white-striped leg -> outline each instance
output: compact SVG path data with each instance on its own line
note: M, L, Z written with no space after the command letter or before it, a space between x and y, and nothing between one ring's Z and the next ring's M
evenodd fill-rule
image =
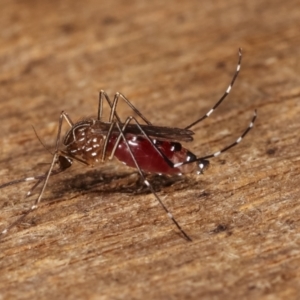
M4 188L8 186L15 185L15 184L27 182L32 181L37 181L30 189L26 194L25 198L26 198L32 195L33 192L42 181L46 179L47 173L45 173L40 175L28 177L16 180L11 181L0 185L0 189ZM51 175L51 177L60 173L69 167L63 167L62 169L60 164L60 168L56 170L52 170L50 177Z
M252 128L257 117L257 113L255 109L253 117L250 123L247 128L243 133L236 141L220 150L212 154L204 156L199 158L191 159L191 160L187 162L183 162L175 164L174 167L179 167L185 164L187 164L195 162L199 162L198 167L199 165L199 171L201 174L203 170L206 166L203 162L210 158L219 156L222 153L226 152L226 151L240 143L242 140Z
M30 196L34 190L46 177L47 172L46 174L43 174L35 176L28 177L11 181L0 185L0 189L4 188L8 186L14 185L16 184L25 182L38 180L31 188L29 192L26 195L26 197ZM67 113L64 112L64 119L68 124L71 128L74 124L70 118ZM37 133L34 127L33 128L33 129L37 137L42 145L49 151L51 155L53 155L44 145L37 134ZM58 174L62 171L59 170L54 170L53 172L52 170L51 176Z
M102 116L103 106L103 96L109 105L111 109L110 117L109 118L109 122L112 122L114 117L121 123L120 117L118 115L116 111L116 109L119 99L121 98L145 123L149 125L152 125L150 121L128 100L124 95L118 92L115 94L114 99L112 102L109 97L105 91L101 90L99 94L98 115L98 120L101 120Z
M8 186L14 185L20 183L32 181L39 180L43 180L45 178L45 174L41 174L43 175L33 176L35 177L29 177L16 180L15 180L5 183L1 185L0 184L0 189L4 188Z
M124 100L127 105L141 118L147 125L152 125L152 124L137 108L122 94L118 92L115 95L113 102L112 109L111 108L111 113L109 121L112 122L114 114L115 116L116 114L116 109L118 102L120 98Z
M192 123L186 127L184 128L187 129L188 129L200 122L209 117L213 112L224 100L227 97L231 90L238 75L240 71L241 66L242 54L242 50L243 49L239 48L239 58L235 74L234 75L231 82L226 91L223 95L213 107L203 116Z
M18 180L13 181L13 183L18 183L26 181L34 180L38 180L38 181L25 196L26 197L30 196L31 192L44 180L44 183L38 197L35 201L33 205L20 217L14 222L4 229L0 234L0 238L5 234L11 229L21 222L25 217L33 211L37 209L45 190L50 177L55 174L58 174L62 172L66 169L71 166L72 162L69 158L65 157L60 157L59 149L59 145L61 133L62 123L65 119L69 125L72 125L73 123L66 113L62 112L59 118L59 124L57 136L56 143L55 151L53 155L51 164L49 169L46 174L35 177L29 177L24 179ZM53 170L54 167L59 161L60 167L58 170ZM0 188L6 186L11 185L11 182L0 186Z
M136 160L133 154L129 144L119 123L115 123L123 139L127 146L130 153L132 159L144 183L149 189L156 199L160 204L168 216L178 229L186 240L188 241L192 241L192 240L185 232L176 220L172 214L164 204L160 198L154 190L154 189L148 180L146 179L144 174Z

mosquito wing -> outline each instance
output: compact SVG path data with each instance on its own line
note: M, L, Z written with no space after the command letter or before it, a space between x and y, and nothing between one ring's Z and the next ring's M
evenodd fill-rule
M149 125L140 125L143 130L146 134L152 138L155 138L163 140L178 141L188 142L193 140L192 134L193 136L194 132L193 131L185 129L170 127L151 126ZM130 133L138 135L143 135L138 127L134 124L128 124L130 125L127 129L126 127L125 133Z
M150 137L162 140L173 141L184 142L188 142L193 141L192 135L194 135L193 131L186 129L167 127L156 126L141 124L127 124L126 128L124 132L128 134L132 134L138 136L144 136L143 131ZM110 123L100 122L94 126L94 130L96 133L103 134L107 133L111 125ZM118 128L115 126L111 132L118 134L119 132ZM121 122L120 127L122 128L124 124Z

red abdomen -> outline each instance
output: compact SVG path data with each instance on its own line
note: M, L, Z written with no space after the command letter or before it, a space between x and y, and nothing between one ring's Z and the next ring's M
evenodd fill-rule
M175 168L171 167L157 151L155 148L146 138L130 134L126 134L126 139L134 157L141 170L148 173L175 174L187 173L192 172L195 168L195 164L188 164ZM190 159L193 154L186 149L182 147L180 143L174 142L156 140L152 139L158 149L173 163L185 162ZM126 144L123 139L121 139L115 152L114 157L128 166L136 168L136 164L134 162ZM117 138L116 136L111 136L107 148L108 153L111 152L116 142Z

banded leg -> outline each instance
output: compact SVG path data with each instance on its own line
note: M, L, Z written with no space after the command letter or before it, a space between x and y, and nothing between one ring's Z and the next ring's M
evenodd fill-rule
M235 74L234 75L231 82L226 91L223 95L213 107L203 116L192 123L186 127L184 128L187 129L188 129L200 122L209 117L213 112L224 100L227 97L231 90L238 75L240 71L241 64L242 58L242 50L243 49L239 48L239 58Z
M128 150L135 165L144 183L149 189L150 191L154 196L168 216L187 241L192 241L192 240L181 227L172 214L165 205L157 194L154 189L150 183L146 178L137 161L134 155L133 154L129 144L125 137L124 130L125 129L121 128L119 123L115 122L115 126L117 127L124 142L128 148ZM117 141L116 144L117 146Z
M109 116L109 122L112 122L114 117L121 123L120 117L118 115L116 111L117 103L118 105L119 98L123 99L128 106L148 125L153 125L126 97L122 94L118 92L115 94L113 102L112 103L107 93L103 90L101 90L99 94L98 115L98 120L101 120L102 116L103 108L103 96L111 108L110 118Z
M239 144L242 140L252 128L257 117L257 113L255 109L253 117L250 123L247 128L237 140L231 144L216 152L212 154L211 154L198 158L197 157L190 160L191 161L177 163L173 166L175 167L179 167L185 164L187 164L195 162L199 162L198 167L199 165L200 173L207 164L207 159L219 156L220 154L225 152L231 148Z
M58 129L56 142L55 151L53 155L49 170L45 174L34 177L28 177L24 179L18 180L13 181L13 183L8 183L0 186L0 188L7 186L14 183L18 183L33 180L38 180L26 195L25 198L31 195L32 191L44 180L44 183L38 197L35 201L33 205L24 214L11 224L7 227L0 233L0 237L8 232L12 228L18 224L29 214L33 211L37 209L45 190L50 177L51 176L56 175L64 171L72 165L72 161L70 158L60 155L59 146L62 124L64 119L69 125L74 124L69 117L65 112L61 112L59 119L59 125ZM59 163L59 170L54 170L55 163Z

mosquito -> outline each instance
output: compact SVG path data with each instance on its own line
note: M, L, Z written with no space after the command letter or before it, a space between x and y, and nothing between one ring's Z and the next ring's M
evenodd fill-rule
M231 144L214 153L199 157L181 145L181 142L189 142L193 140L193 132L190 128L209 117L224 100L230 92L240 71L243 50L239 49L238 63L232 79L226 91L213 107L204 115L184 128L163 127L153 125L122 93L116 93L112 102L106 92L101 90L99 94L97 118L88 118L74 123L66 112L62 111L59 117L55 148L50 166L47 172L41 175L15 180L1 185L0 189L10 185L28 181L36 181L25 197L30 196L35 188L43 182L41 189L32 206L21 216L2 231L0 235L5 235L8 231L21 222L28 214L37 209L41 201L50 177L62 173L71 167L74 161L91 167L114 158L137 170L144 184L154 196L157 201L184 238L188 241L192 241L191 237L187 234L161 199L151 184L147 179L147 175L151 173L170 175L180 175L196 171L200 175L209 164L209 159L220 155L241 142L254 125L257 115L255 110L251 122L241 135ZM142 121L131 115L123 123L117 112L117 107L119 100L123 100ZM110 108L109 122L103 122L103 104L106 100ZM62 138L62 127L64 121L71 127Z

